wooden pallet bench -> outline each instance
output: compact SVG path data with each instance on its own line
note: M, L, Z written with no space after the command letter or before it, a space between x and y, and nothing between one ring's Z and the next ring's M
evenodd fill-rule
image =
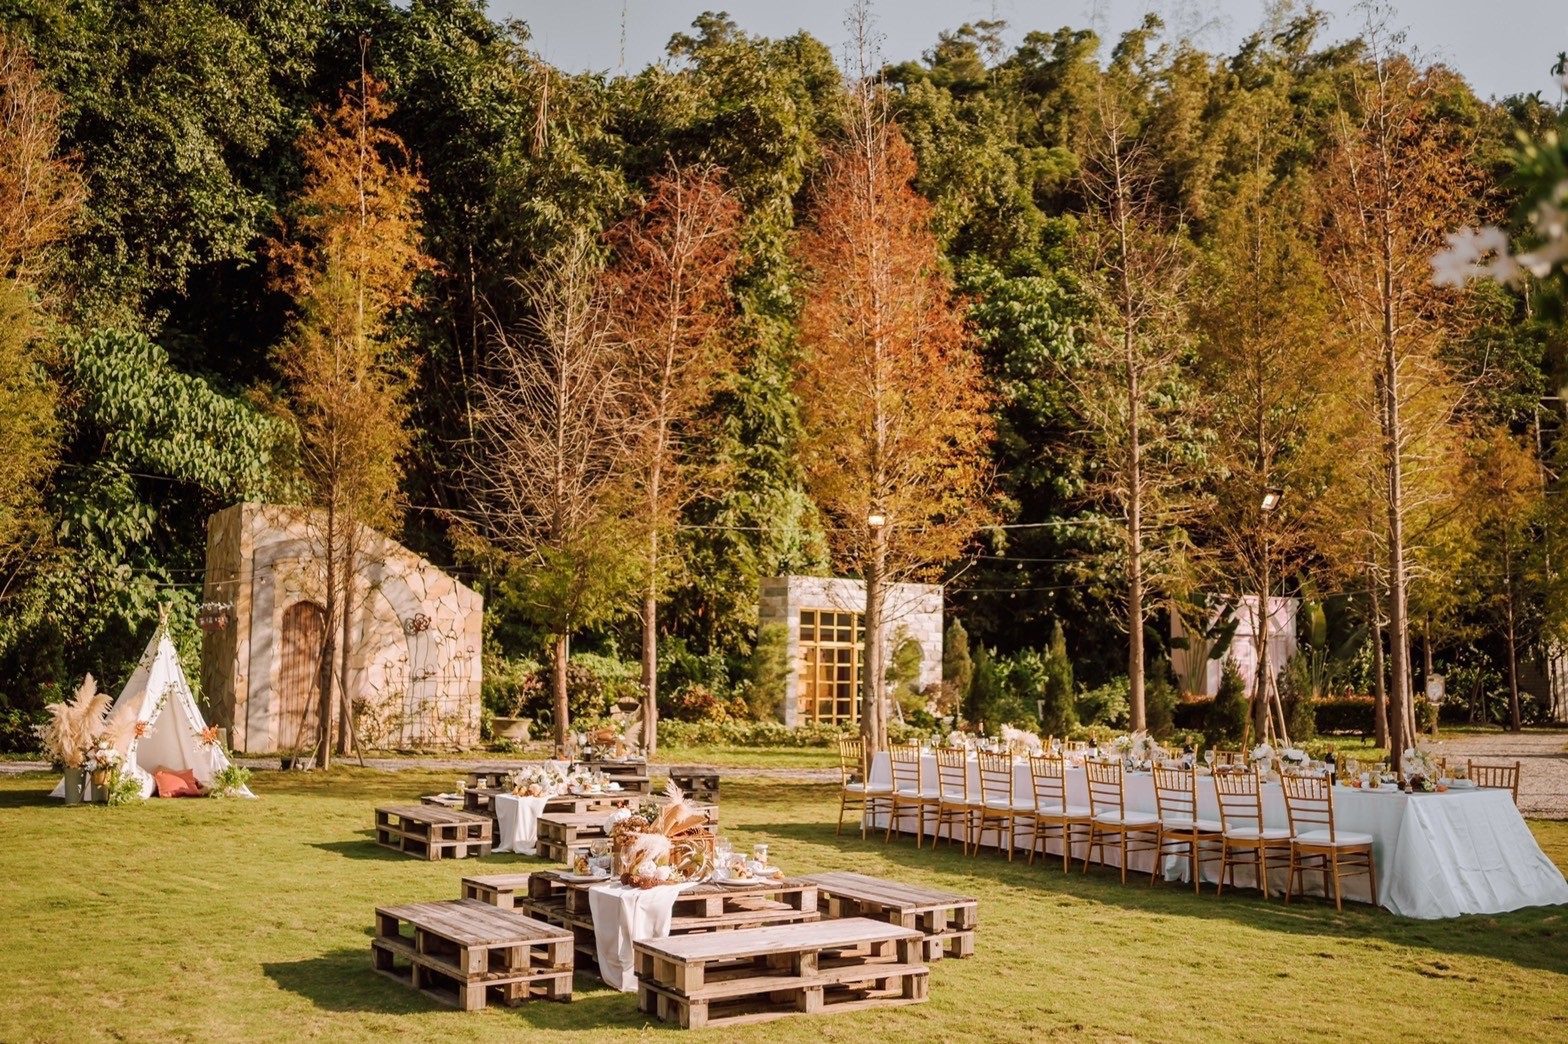
M470 770L468 777L469 789L486 788L495 789L505 787L509 777L519 766L508 767L488 766Z
M815 1014L922 1002L927 998L928 969L921 959L923 939L918 931L867 919L846 919L677 936L635 943L640 1011L690 1029L762 1021L798 1013Z
M474 900L464 899L375 909L376 934L371 946L374 969L439 1001L466 1010L482 1009L492 996L510 1006L534 997L570 1001L573 971L572 939L569 933Z
M433 805L379 806L375 813L376 843L396 851L426 859L478 857L489 855L492 847L492 824L490 819Z
M639 793L651 793L651 779L648 773L646 759L633 759L614 760L581 760L573 763L573 768L597 772L612 780L621 784L623 790Z
M925 959L933 962L945 955L960 958L973 956L978 903L976 898L851 872L827 872L808 876L803 879L817 885L820 912L827 918L864 917L919 930L926 938Z
M688 799L701 802L717 803L719 799L719 773L717 769L687 766L670 768L669 777Z
M505 910L515 909L518 899L526 899L529 893L529 882L531 875L527 873L513 873L465 877L461 879L462 898L475 900Z
M543 858L563 863L572 862L579 854L588 854L595 844L608 842L606 827L610 811L574 813L545 813L540 815L537 821L538 853Z
M424 805L442 807L454 810L464 810L464 798L459 794L433 794L421 796L420 803Z

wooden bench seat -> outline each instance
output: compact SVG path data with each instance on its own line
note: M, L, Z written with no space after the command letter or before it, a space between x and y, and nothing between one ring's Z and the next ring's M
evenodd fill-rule
M491 995L511 1006L534 996L563 1001L570 1000L573 970L573 941L570 933L475 900L467 899L375 908L375 936L371 944L373 969L440 1001L468 1011L484 1007Z
M844 919L672 936L635 943L640 1010L664 1021L674 1021L687 1028L755 1022L794 1014L844 1011L873 1006L917 1003L926 1000L928 970L921 957L925 939L919 931L861 918Z
M978 900L969 896L851 872L829 872L809 875L804 879L817 885L819 909L826 918L864 917L919 930L926 938L926 961L935 961L944 955L961 958L973 956Z
M527 872L466 877L461 879L462 898L476 900L504 910L514 909L519 898L527 899L530 876Z
M407 854L427 859L478 857L489 855L492 845L492 824L489 818L434 805L379 806L375 811L376 844Z

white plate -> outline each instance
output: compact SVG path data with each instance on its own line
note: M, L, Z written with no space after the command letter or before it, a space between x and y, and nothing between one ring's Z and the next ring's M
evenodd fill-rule
M1446 786L1451 790L1472 790L1477 789L1477 784L1472 780L1451 780L1446 782Z
M610 880L609 875L603 874L578 875L573 873L557 872L557 878L568 883L597 883Z
M755 877L749 878L733 878L715 879L715 883L729 887L754 887L766 883L763 878Z

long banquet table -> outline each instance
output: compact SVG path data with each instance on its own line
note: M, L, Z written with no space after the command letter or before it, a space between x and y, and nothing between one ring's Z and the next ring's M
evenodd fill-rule
M1568 880L1543 852L1505 790L1484 790L1407 794L1391 788L1376 791L1336 786L1334 796L1336 829L1372 834L1378 888L1377 903L1399 915L1431 919L1471 913L1499 913L1531 906L1568 903ZM1157 812L1152 774L1131 772L1123 778L1128 811ZM1263 784L1264 819L1268 826L1289 827L1280 784ZM1066 774L1068 804L1088 807L1088 791L1085 770L1068 766ZM1217 820L1219 815L1212 777L1199 774L1199 817ZM1028 758L1014 758L1015 799L1030 801L1033 793ZM1185 855L1168 856L1163 869L1166 879L1187 880L1190 866ZM871 783L885 785L891 782L889 755L880 751L872 764ZM1345 898L1371 902L1367 879L1361 877L1344 880ZM926 752L921 762L922 786L935 789L937 783L935 756ZM1149 873L1154 863L1152 852L1131 854L1128 869ZM968 776L971 799L980 798L977 761L971 756ZM897 830L914 833L916 813L904 809ZM1218 880L1218 859L1201 866L1205 880ZM1025 849L1033 839L1021 820L1015 843ZM1253 886L1251 870L1237 867L1236 885ZM1281 889L1285 882L1283 865L1276 876L1271 866L1270 886ZM1053 835L1045 846L1060 859L1060 841ZM886 812L871 817L878 830L888 825ZM1074 841L1072 856L1082 858L1087 842ZM1115 863L1120 853L1107 844L1104 858ZM926 834L934 833L934 816L927 816ZM1315 884L1318 875L1308 875L1307 884Z

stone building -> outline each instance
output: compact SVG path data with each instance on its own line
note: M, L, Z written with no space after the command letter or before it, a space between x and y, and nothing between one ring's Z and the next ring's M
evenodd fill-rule
M789 660L794 665L792 689L781 701L783 722L791 726L817 722L826 724L859 722L861 698L861 663L865 631L861 620L865 601L864 583L857 579L802 576L783 576L762 581L758 623L785 625ZM889 657L907 639L913 639L921 648L917 686L924 688L942 681L943 603L940 585L890 584L886 591L883 627Z
M209 517L204 602L227 605L225 626L205 633L202 654L203 693L214 723L227 727L233 749L254 754L306 750L314 745L319 704L319 667L325 617L320 515L302 508L246 503L228 508ZM359 739L368 746L408 749L465 747L479 740L480 714L482 597L390 538L367 529L359 541L356 593L349 603L349 685Z

